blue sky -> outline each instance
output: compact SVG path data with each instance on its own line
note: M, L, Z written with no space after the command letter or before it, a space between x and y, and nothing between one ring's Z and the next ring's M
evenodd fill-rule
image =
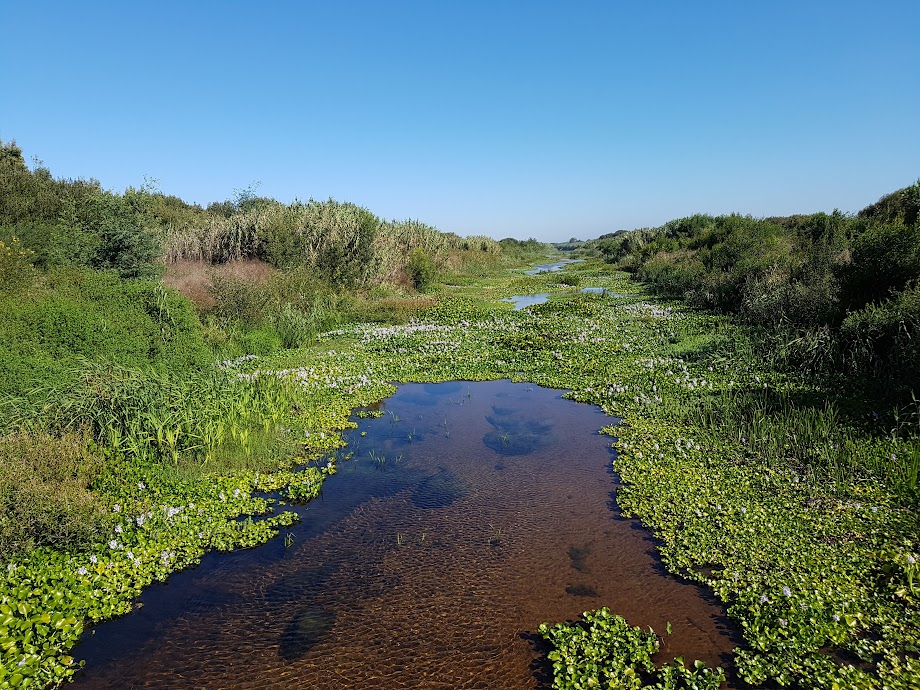
M666 2L443 2L230 2L82 3L29 1L0 4L0 140L16 139L27 157L38 157L59 177L94 177L116 192L156 177L161 190L201 204L225 199L257 182L257 193L285 200L331 197L355 202L386 218L415 218L458 234L562 240L651 225L697 212L767 214L859 209L920 176L920 2Z

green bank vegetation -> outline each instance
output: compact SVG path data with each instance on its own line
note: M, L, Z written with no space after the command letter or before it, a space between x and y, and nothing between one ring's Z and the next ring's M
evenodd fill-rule
M736 316L739 321L758 330L755 338L780 366L805 368L815 374L835 373L867 383L871 394L907 400L920 388L920 200L920 182L886 196L853 216L838 212L759 219L741 215L715 216L699 215L672 221L659 228L615 233L590 242L587 248L618 268L635 272L635 276L663 296L682 299L692 306Z
M756 687L911 688L920 683L920 583L917 499L920 427L907 380L882 396L837 353L808 368L785 350L766 361L765 330L725 305L652 299L643 286L599 259L570 265L562 273L528 276L515 267L546 252L540 243L456 238L416 222L384 223L357 206L330 201L286 205L245 193L204 210L146 188L113 195L92 182L55 180L43 169L28 170L15 145L5 144L0 162L2 296L0 426L0 687L45 687L68 679L80 665L70 652L87 625L127 612L142 588L198 561L205 552L260 544L294 519L279 501L257 497L268 490L290 503L314 497L336 462L319 461L338 446L353 410L390 395L394 382L509 378L572 391L567 395L625 420L604 430L616 439L619 506L655 532L668 570L708 588L723 602L745 638L731 673ZM677 660L649 660L658 646L654 634L634 630L614 613L586 612L584 620L541 628L551 645L556 687L714 687L721 673ZM907 359L906 350L878 350L857 371L892 377ZM843 319L771 329L778 335L826 327L829 342L842 343ZM515 313L503 297L550 292L550 302ZM884 307L913 287L910 281L858 310ZM580 287L607 287L607 295L580 293Z

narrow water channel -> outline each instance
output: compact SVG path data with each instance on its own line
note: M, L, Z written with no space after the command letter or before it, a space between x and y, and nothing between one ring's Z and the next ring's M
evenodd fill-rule
M383 417L362 420L349 437L353 459L339 462L339 473L326 481L322 497L298 509L304 520L292 529L288 547L280 537L257 549L207 557L199 568L181 573L144 594L137 612L97 627L74 652L88 663L75 682L82 688L482 688L529 689L547 687L541 647L534 634L540 623L576 619L583 611L606 605L634 624L663 632L669 620L674 628L659 656L663 662L677 656L726 665L734 644L721 611L694 588L662 573L650 539L637 523L617 516L609 439L597 431L611 420L596 408L562 399L561 392L502 381L404 385L383 405Z
M578 263L584 261L583 259L563 259L558 262L538 265L524 272L527 275L535 275L546 272L556 272L561 270L567 265L571 263Z

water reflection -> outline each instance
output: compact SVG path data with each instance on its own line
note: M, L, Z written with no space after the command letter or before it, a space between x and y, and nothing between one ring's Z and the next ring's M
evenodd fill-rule
M546 272L555 272L559 271L567 265L573 263L582 262L584 259L564 259L558 262L539 265L536 266L532 269L525 271L525 274L530 275L534 275Z
M550 295L550 293L539 293L534 295L514 296L502 300L502 301L514 304L514 310L517 311L532 306L547 302Z
M207 557L200 568L172 576L168 585L146 591L139 612L97 627L74 652L88 664L75 681L81 687L374 688L536 688L535 650L528 637L541 622L576 619L584 609L605 604L635 625L663 630L671 620L674 632L663 641L662 661L677 655L718 663L726 661L735 642L727 633L720 610L701 597L697 589L661 574L649 536L632 521L614 518L610 509L611 441L596 430L612 421L597 409L562 399L560 392L500 380L496 382L404 385L384 404L381 418L363 419L347 439L353 459L339 462L339 473L327 480L320 498L296 509L303 520L291 529L288 545L280 538L257 549Z

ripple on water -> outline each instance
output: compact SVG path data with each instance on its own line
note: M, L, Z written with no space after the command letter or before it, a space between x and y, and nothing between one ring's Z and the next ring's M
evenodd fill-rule
M89 662L75 682L82 687L371 688L476 688L531 689L539 686L539 663L533 634L540 623L575 619L586 609L607 605L634 625L663 630L670 620L674 630L662 643L661 661L680 655L714 664L727 661L735 644L722 613L693 587L662 574L650 537L633 521L617 518L611 511L610 439L596 432L611 420L595 408L562 399L559 392L503 381L403 386L384 406L393 415L361 420L349 439L356 459L339 463L339 472L328 479L321 498L297 509L304 520L292 528L293 545L286 549L280 539L255 549L207 558L199 569L174 575L167 586L146 591L139 612L98 627L74 653ZM386 464L375 463L367 453L372 448L388 457ZM398 440L416 430L412 443ZM392 461L396 450L404 456L398 464Z

